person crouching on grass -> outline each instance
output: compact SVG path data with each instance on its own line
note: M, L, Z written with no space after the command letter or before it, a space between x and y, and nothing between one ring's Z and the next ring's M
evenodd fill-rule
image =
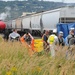
M20 36L17 32L17 29L13 29L13 32L9 34L9 40L13 42L14 40L19 41L20 40Z

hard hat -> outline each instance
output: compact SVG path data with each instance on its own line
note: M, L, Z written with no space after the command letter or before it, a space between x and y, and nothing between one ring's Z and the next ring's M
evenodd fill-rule
M74 28L70 28L70 30L74 30Z
M56 33L57 31L57 29L53 29L53 33Z
M62 30L61 32L60 30L59 34L63 34Z
M63 32L61 30L59 33L60 36L63 36Z

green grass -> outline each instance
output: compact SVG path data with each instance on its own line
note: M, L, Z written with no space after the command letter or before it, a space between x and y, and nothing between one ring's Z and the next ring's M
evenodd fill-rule
M66 59L65 55L67 48L68 47L61 48L60 46L59 49L60 50L56 51L56 55L55 58L51 58L50 54L49 56L50 52L48 55L43 52L39 53L35 53L34 55L30 56L28 52L28 49L24 47L21 43L17 42L12 42L14 43L8 42L4 42L2 38L0 36L0 75L75 75L75 62L74 58L75 56L71 57L73 58L67 59Z

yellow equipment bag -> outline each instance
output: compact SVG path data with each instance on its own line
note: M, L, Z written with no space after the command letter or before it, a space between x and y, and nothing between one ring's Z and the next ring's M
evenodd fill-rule
M34 50L37 52L41 52L43 49L43 43L42 39L35 39L34 42Z

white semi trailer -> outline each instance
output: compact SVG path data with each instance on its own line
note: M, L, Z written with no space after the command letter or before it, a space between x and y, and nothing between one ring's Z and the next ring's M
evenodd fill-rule
M59 24L60 13L60 9L55 9L55 10L43 12L42 17L43 29L44 30L51 30L56 29L56 26L58 22Z
M29 17L24 17L22 20L22 26L23 30L28 30L29 29L30 30L31 29L30 24L30 17L28 16Z
M45 30L51 30L56 29L57 24L60 23L70 23L75 22L75 7L73 6L68 6L66 7L65 7L57 9L47 11L33 14L26 16L13 20L12 21L12 28L16 28L23 31L27 30L34 31L32 32L38 31L43 32Z
M69 6L61 8L60 13L60 22L63 23L71 23L75 22L75 6Z
M31 17L31 29L34 30L41 30L40 19L41 21L41 14L35 14L29 17Z

